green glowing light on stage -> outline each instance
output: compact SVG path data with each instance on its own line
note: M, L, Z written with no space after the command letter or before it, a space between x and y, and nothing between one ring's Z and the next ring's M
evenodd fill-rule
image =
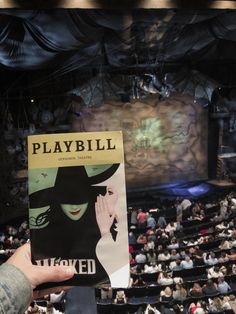
M161 123L159 119L155 118L148 118L142 120L142 127L134 131L135 147L136 149L147 148L151 147L157 149L161 149L162 147L161 125Z

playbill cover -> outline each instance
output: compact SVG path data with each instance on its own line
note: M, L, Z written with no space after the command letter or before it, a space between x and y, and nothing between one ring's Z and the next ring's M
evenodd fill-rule
M31 237L32 259L34 264L43 265L67 265L75 268L75 276L65 284L79 285L97 285L110 282L112 287L127 287L129 280L129 267L126 200L124 165L124 158L122 132L115 131L113 132L95 132L36 135L28 136L29 197L29 218Z

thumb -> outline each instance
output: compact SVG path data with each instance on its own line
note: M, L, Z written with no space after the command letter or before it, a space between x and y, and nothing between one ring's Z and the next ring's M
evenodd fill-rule
M37 277L32 283L35 287L40 284L48 282L59 282L67 280L73 277L75 270L71 267L66 266L62 266L56 265L58 266L32 266L36 268Z

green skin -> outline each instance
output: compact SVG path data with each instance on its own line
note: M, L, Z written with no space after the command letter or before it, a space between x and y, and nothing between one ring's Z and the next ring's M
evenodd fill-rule
M61 207L63 211L67 217L75 221L77 221L83 216L87 209L88 203L85 203L81 204L61 204Z

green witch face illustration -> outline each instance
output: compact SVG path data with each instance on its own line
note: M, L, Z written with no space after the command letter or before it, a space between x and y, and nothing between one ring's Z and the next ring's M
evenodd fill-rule
M113 175L118 168L118 164L113 165L80 166L72 167L60 167L57 171L54 186L40 190L30 194L30 227L33 229L44 228L57 217L64 215L72 221L78 221L83 218L88 209L91 211L91 207L89 204L93 203L95 208L94 209L98 226L102 235L110 230L110 228L115 219L119 220L115 212L115 207L118 197L116 191L111 186L99 186L98 184L105 181Z

